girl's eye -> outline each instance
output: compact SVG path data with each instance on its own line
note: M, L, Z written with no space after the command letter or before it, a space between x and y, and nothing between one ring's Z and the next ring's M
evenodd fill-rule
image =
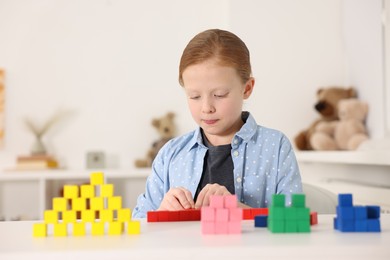
M200 96L190 96L189 98L193 100L196 100L200 98Z
M227 96L227 93L225 94L219 95L217 94L213 95L217 98L222 98Z

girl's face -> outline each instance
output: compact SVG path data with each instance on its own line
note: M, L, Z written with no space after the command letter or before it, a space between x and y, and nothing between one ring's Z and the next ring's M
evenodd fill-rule
M236 132L240 129L243 124L241 117L243 100L248 98L251 94L254 86L254 79L250 78L244 85L237 72L234 68L225 66L218 65L215 60L208 60L202 63L189 66L184 70L183 75L184 88L187 96L189 108L195 121L203 130L209 142L213 145L229 144Z

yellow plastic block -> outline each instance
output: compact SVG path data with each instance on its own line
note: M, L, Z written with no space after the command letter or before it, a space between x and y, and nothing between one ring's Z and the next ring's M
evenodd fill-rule
M60 237L67 236L67 224L65 223L56 223L58 224L54 224L54 236L56 237Z
M112 197L114 193L114 185L112 184L105 184L100 186L100 196L103 197Z
M62 219L64 223L71 223L76 222L76 211L70 210L68 211L64 211L62 214Z
M109 209L104 209L100 211L100 221L107 222L112 222L113 220L113 211Z
M124 223L122 222L111 222L109 223L109 227L108 234L111 235L121 235L123 233L124 227Z
M67 209L67 199L65 198L60 197L56 198L53 198L53 210L60 211L66 211Z
M47 223L52 223L54 224L58 222L58 212L54 210L45 210L44 213L44 222Z
M44 223L34 223L33 228L33 237L46 237L47 235L47 225Z
M75 198L79 197L79 187L76 185L64 185L64 195L63 197L68 199Z
M93 185L100 185L104 184L104 174L101 172L94 172L96 173L91 173L90 178L90 184Z
M100 210L104 209L104 199L101 197L95 197L90 199L90 208L93 210Z
M81 197L84 198L91 198L95 196L95 192L94 187L93 185L81 185Z
M140 233L141 226L140 221L129 221L127 224L127 234L133 235L131 234L140 234L141 232Z
M85 223L79 222L81 223L77 222L73 224L73 235L76 236L85 236L86 234L86 228Z
M129 208L125 208L123 209L119 209L117 212L117 220L121 222L126 222L131 220L131 210Z
M91 234L95 236L96 235L104 235L104 222L94 222L93 224L92 222L92 227Z
M86 210L86 198L73 198L72 201L72 209L76 211L81 211Z
M114 210L118 210L122 208L122 197L118 196L114 196L116 197L112 197L108 198L108 208Z
M82 222L94 222L95 220L95 212L97 211L91 210L83 210L85 211L81 211L81 216Z

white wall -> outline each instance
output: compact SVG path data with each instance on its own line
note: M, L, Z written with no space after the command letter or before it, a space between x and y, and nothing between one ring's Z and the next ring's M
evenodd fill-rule
M114 167L129 168L137 157L142 157L150 145L158 136L150 124L151 119L173 110L176 114L180 134L189 131L195 126L187 109L184 96L177 81L178 64L181 53L189 39L197 33L208 28L219 28L232 30L244 40L251 51L254 75L257 81L255 92L246 105L247 109L253 112L260 124L283 130L292 140L296 133L308 126L317 116L313 108L316 90L322 86L352 84L344 42L342 20L344 7L342 0L245 0L191 1L59 0L1 0L0 5L0 66L6 69L6 134L5 145L0 152L0 167L11 166L17 155L28 153L33 140L32 136L23 126L23 118L29 116L40 123L59 110L71 111L70 115L49 133L45 141L50 149L70 168L83 168L85 163L85 153L90 150L103 150L109 155L109 164ZM358 87L365 96L374 93L374 97L381 95L382 89L378 85ZM382 104L372 103L373 107L378 106L378 112ZM367 45L369 51L377 43ZM372 125L381 124L378 119Z

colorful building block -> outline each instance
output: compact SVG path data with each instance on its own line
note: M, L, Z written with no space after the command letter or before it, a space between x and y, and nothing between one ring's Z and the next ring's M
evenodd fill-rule
M127 234L132 235L140 234L141 232L141 225L140 221L136 221L135 220L127 222Z
M243 213L242 209L238 208L237 199L236 195L221 196L215 195L210 197L210 207L201 207L201 230L203 234L237 234L241 233L241 222L243 218Z
M70 210L66 211L63 211L62 214L62 219L64 223L72 223L76 222L76 211Z
M105 231L105 223L103 222L95 222L93 223L92 224L91 233L93 236L97 236L104 235Z
M67 224L65 223L58 223L54 224L54 236L57 237L62 237L67 236Z
M292 194L292 203L290 207L285 206L285 194L274 194L272 197L272 201L271 205L268 210L267 228L273 233L305 233L311 231L310 213L310 209L305 206L305 194Z
M76 185L64 185L64 196L62 197L69 199L75 198L79 197L79 187Z
M104 197L108 198L113 196L114 192L114 188L113 184L104 184L100 186L100 196L103 197Z
M82 199L83 198L90 198L95 197L95 187L93 185L87 184L83 184L85 185L81 185L80 191Z
M47 235L47 225L44 223L34 223L33 228L33 237L46 237Z
M94 197L90 199L90 209L95 210L100 210L104 209L104 199L101 197Z
M99 211L100 221L107 222L112 222L113 220L113 210L109 209L104 209Z
M93 185L103 185L104 183L104 174L101 172L95 172L90 174L90 184Z
M115 221L116 222L109 222L109 226L108 233L110 235L121 235L123 232L124 228L124 224L123 222L119 222Z
M122 208L122 197L118 196L113 196L115 197L109 197L108 200L108 209L117 210Z
M73 225L73 236L85 236L86 234L86 226L84 222L75 222Z
M85 210L81 212L81 218L82 222L94 222L96 218L96 211L94 210Z
M254 222L254 226L257 227L267 227L267 222L268 216L266 215L257 215L256 217L255 215Z
M53 198L53 206L53 210L58 211L63 211L67 210L67 204L68 206L67 202L68 202L66 198L55 197L57 198Z
M342 232L381 232L380 221L380 207L375 205L373 206L354 206L352 194L338 194L338 205L336 208L336 216L334 219L334 229L338 230Z
M58 213L59 215L58 211L54 210L45 210L44 213L44 222L46 223L50 223L54 224L58 222Z
M73 198L72 201L72 210L78 211L82 211L86 210L86 198L79 197L77 198Z
M127 208L123 209L119 209L117 212L117 221L124 222L130 221L131 219L131 210Z

